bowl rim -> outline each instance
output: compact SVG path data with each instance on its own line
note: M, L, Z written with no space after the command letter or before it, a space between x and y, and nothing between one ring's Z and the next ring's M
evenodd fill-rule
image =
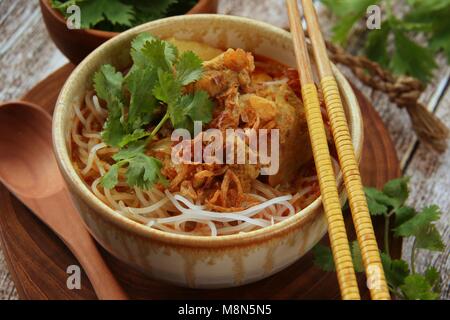
M109 39L121 33L122 32L107 31L99 29L90 28L86 29L81 29L77 30L93 36L105 39ZM49 0L40 0L44 5L45 9L60 23L66 26L66 20L62 14L57 10L52 7ZM201 9L204 5L208 3L217 0L198 0L196 4L188 11L184 14L198 14L199 9ZM127 29L126 31L131 30Z
M249 245L278 237L300 227L313 219L319 214L321 205L321 195L308 206L287 219L270 226L244 233L220 236L196 236L171 233L151 228L125 217L108 206L96 197L76 172L70 159L63 129L63 120L70 107L69 99L72 83L76 81L78 76L94 57L103 55L113 43L120 42L134 34L148 31L149 27L186 21L215 20L224 21L244 25L248 28L258 28L281 37L291 38L290 32L263 22L241 17L212 14L199 14L197 15L175 16L157 20L132 28L107 41L92 52L75 68L65 83L58 97L53 118L52 134L55 156L61 172L69 186L69 190L74 193L97 214L101 216L108 222L135 235L158 242L192 248L211 248ZM363 127L361 113L358 102L351 86L333 64L333 72L342 91L347 92L344 96L349 106L349 115L352 119L351 124L352 140L355 147L355 154L359 159L362 151ZM342 177L340 173L337 180L342 181Z

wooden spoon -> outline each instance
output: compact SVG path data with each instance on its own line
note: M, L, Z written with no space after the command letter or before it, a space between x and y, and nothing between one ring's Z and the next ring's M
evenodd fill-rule
M117 300L127 299L126 295L104 261L94 242L71 200L53 154L51 133L52 121L51 116L36 105L26 102L10 102L0 105L0 180L6 187L63 240L68 247L78 260L86 273L99 299L112 299Z

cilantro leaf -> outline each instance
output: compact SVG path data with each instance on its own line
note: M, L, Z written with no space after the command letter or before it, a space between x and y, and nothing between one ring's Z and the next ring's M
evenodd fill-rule
M144 154L140 154L130 160L128 169L126 174L127 176L127 183L131 186L137 186L143 189L148 189L156 183L159 182L166 185L166 179L161 173L162 164L161 161L153 157L150 157Z
M313 249L314 260L314 264L318 267L324 271L334 271L335 267L333 258L331 250L329 247L319 244L317 244Z
M167 71L162 71L161 68L158 72L158 79L159 81L153 90L153 93L157 99L162 101L170 106L171 105L175 104L181 93L181 87L182 89L181 83L177 81L172 73Z
M182 85L186 85L199 79L202 73L202 61L194 52L190 51L185 51L180 57L176 65L177 79Z
M193 121L201 121L204 123L209 123L212 119L213 104L208 95L206 91L199 90L192 94L183 96L180 102L180 105L183 111L183 114L187 116Z
M440 275L437 269L433 267L429 267L425 272L424 276L427 281L433 289L436 288L435 292L437 292L441 289L439 287L440 281Z
M145 151L145 144L143 143L133 143L122 149L113 156L113 159L118 162L127 160L137 156Z
M386 195L382 192L374 188L366 187L364 189L370 213L373 215L387 214L388 207L393 207L395 202L395 201Z
M141 51L145 57L151 65L156 66L164 71L168 72L172 72L172 68L174 63L178 57L178 51L176 47L168 42L158 39L153 40L145 43Z
M357 21L364 17L367 9L371 5L376 4L381 0L348 0L344 1L328 0L322 0L322 2L334 12L339 19L335 25L333 29L333 41L340 44L344 44L346 42L350 32L353 28Z
M95 26L99 23L107 20L113 24L117 24L129 27L131 27L135 12L133 6L128 5L123 3L119 0L86 0L79 3L81 14L81 28L90 28Z
M387 50L388 44L388 38L391 31L391 26L389 21L384 21L381 26L381 29L370 30L367 37L366 44L364 49L365 53L369 59L377 62L384 67L388 66L390 58Z
M406 74L414 77L424 82L428 82L432 76L433 70L437 67L431 50L421 46L409 38L403 31L397 29L394 31L395 39L395 50L390 65L390 67L394 73L402 75Z
M440 211L439 206L433 205L425 208L420 212L396 227L394 234L397 236L409 237L407 236L415 236L417 249L418 248L426 249L436 251L442 251L444 247L441 237L435 226L432 223L440 218Z
M400 178L391 180L386 183L383 188L383 193L392 199L391 201L394 208L397 208L404 204L404 203L408 197L409 193L408 187L409 177L402 177Z
M429 226L432 222L438 220L440 216L439 208L435 205L423 209L421 213L419 213L395 228L395 234L398 236L408 237L409 236L414 236L424 228Z
M403 206L396 210L395 215L395 225L398 226L409 220L417 214L416 210L413 208L407 206Z
M113 164L101 179L101 183L105 189L111 189L116 186L118 182L118 178L119 170L120 165L116 163L117 164Z
M148 33L145 32L140 34L132 41L131 46L130 54L132 58L133 62L133 65L131 71L130 69L130 73L136 68L145 67L148 65L148 61L142 51L143 47L148 43L156 39L154 37Z
M121 140L118 146L122 148L131 143L134 143L138 141L143 138L148 137L150 134L150 132L148 132L142 129L136 129L133 133L124 135Z
M355 272L364 272L364 267L361 254L360 248L357 241L353 241L351 244L351 253L354 266Z
M128 87L130 94L130 101L128 113L128 124L132 130L138 129L144 125L146 125L152 120L156 106L157 101L153 95L152 90L156 84L158 77L156 70L150 66L137 68L130 72L127 76L125 83Z
M390 286L395 288L398 287L404 283L405 279L409 274L410 272L408 264L403 260L393 260L385 253L381 253L381 258L387 282Z
M424 276L419 274L414 274L406 277L403 285L399 286L407 299L412 300L435 300L439 298L439 294L433 291L432 287Z
M108 117L104 125L103 130L101 134L103 141L109 145L115 147L119 146L120 143L127 132L122 122L123 116L123 104L116 98L112 98L111 102L108 105L109 112L108 113Z
M122 101L123 99L122 91L123 77L122 73L117 71L112 65L107 64L101 66L100 70L94 74L94 88L96 91L98 97L104 100L108 103L108 109L111 102L112 104L112 100L119 99L117 100Z

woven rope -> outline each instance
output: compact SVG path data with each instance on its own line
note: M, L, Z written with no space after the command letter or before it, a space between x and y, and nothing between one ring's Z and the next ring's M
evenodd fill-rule
M421 103L418 100L421 94L425 88L420 81L414 78L405 76L396 77L376 63L363 56L354 56L346 52L341 48L336 46L330 42L326 42L327 48L333 61L344 65L351 69L354 74L365 84L375 89L383 92L387 94L390 100L401 108L406 108L411 120L413 128L420 140L430 145L437 151L442 152L446 150L447 146L446 140L449 135L449 129L432 113Z

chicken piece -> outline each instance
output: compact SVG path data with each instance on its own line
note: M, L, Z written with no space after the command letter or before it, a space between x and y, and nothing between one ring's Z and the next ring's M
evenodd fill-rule
M272 90L276 91L275 102L277 109L277 113L275 120L279 129L280 146L279 159L279 170L277 174L269 176L268 181L271 186L276 186L290 181L295 175L299 168L306 163L312 158L312 152L309 139L307 125L303 105L301 101L285 83L284 85L273 86Z
M223 93L231 87L239 87L244 91L249 90L251 79L251 74L255 68L253 56L241 49L228 49L226 52L209 61L203 62L204 72L202 78L198 80L195 86L196 90L206 90L211 97L215 97Z
M240 108L242 109L242 117L247 116L247 118L249 114L255 114L261 121L266 122L270 121L276 118L277 114L277 108L276 103L265 98L258 96L254 94L246 94L240 96L239 101Z

